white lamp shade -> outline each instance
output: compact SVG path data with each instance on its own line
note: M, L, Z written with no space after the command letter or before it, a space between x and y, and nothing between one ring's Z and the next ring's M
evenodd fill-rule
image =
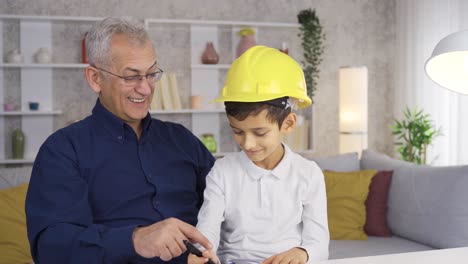
M340 133L362 133L367 132L367 127L368 119L367 115L368 109L368 74L367 67L363 66L356 67L341 67L339 73L339 119Z
M464 94L468 94L468 31L466 30L451 34L441 40L435 47L431 57L426 61L425 68L426 74L436 83L441 86L456 92Z

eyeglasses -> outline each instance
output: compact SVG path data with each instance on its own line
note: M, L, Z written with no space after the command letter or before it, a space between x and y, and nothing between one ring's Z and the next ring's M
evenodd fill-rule
M116 74L101 68L94 66L96 65L90 65L93 67L104 72L112 75L119 78L123 79L126 84L132 85L136 85L140 84L144 77L145 77L150 84L153 85L156 81L160 80L161 77L164 71L158 67L156 72L150 73L143 75L122 76Z

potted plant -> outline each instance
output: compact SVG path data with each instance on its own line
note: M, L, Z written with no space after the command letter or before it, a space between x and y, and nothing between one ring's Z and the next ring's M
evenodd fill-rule
M429 114L424 114L422 108L420 111L416 108L413 112L407 107L404 113L404 117L400 120L395 119L394 123L391 127L392 133L397 139L394 144L398 146L397 150L400 154L403 160L420 164L426 164L427 154L427 148L433 141L436 137L442 135L440 128L436 129L431 121Z
M322 56L324 49L325 34L315 11L315 10L308 9L300 11L297 17L300 24L300 32L298 35L301 39L304 52L304 60L300 62L302 63L306 82L308 95L312 98L317 87L317 81L319 77L319 66L322 61Z

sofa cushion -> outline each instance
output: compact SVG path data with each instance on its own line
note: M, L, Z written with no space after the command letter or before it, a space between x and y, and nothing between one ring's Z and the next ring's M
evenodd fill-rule
M359 239L364 240L368 237L363 230L366 219L366 213L365 202L368 196L369 186L373 176L376 174L376 170L364 170L366 171L344 172L339 172L325 171L324 173L326 186L327 200L328 220L331 239Z
M12 188L0 190L0 249L1 263L31 263L32 261L29 244L27 237L25 213L25 200L28 184L26 183Z
M406 166L415 166L415 164L401 160L394 159L386 155L372 150L367 149L362 152L360 163L360 169L364 170L368 169L381 170L394 170L401 167Z
M468 246L468 166L432 167L428 166L405 166L395 170L393 176L389 194L388 222L393 233L405 238L437 248L446 248Z
M350 258L355 257L370 256L401 253L430 250L434 248L421 244L397 236L387 237L381 237L369 236L367 241L359 240L331 240L330 243L329 258L331 259Z
M366 206L366 222L364 228L367 235L380 236L391 236L391 232L387 224L388 194L392 176L393 171L379 171L373 178L370 185L368 197L365 204Z
M325 170L341 172L347 172L356 171L360 170L359 157L357 151L352 153L347 153L334 156L324 157L318 157L304 156L307 158L312 160L316 162L320 169L324 171Z

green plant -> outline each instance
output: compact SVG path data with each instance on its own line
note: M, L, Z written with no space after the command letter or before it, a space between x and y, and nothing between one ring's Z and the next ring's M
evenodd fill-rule
M401 120L394 119L394 123L391 127L392 133L397 139L394 144L399 147L397 149L403 160L420 164L426 164L427 152L427 148L433 141L436 137L442 135L441 128L436 129L431 121L429 114L424 114L422 108L420 111L416 108L413 112L407 107L404 112L404 118Z
M308 9L300 11L297 17L300 24L300 32L298 35L302 40L302 45L304 52L304 60L300 62L302 63L306 82L308 95L312 98L317 88L317 81L319 77L319 66L322 61L322 56L324 49L325 34L315 11L315 10Z

